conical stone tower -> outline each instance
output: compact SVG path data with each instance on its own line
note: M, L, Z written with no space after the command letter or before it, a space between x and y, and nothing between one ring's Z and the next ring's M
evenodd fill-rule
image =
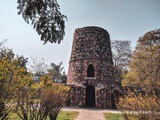
M70 58L68 74L67 83L76 86L70 91L73 91L73 95L71 92L71 103L69 103L73 106L94 106L106 108L106 102L103 106L99 104L98 99L102 99L104 96L106 100L106 92L101 95L99 97L99 93L98 91L103 89L106 91L106 86L112 86L114 85L113 74L113 64L111 51L110 38L109 34L105 29L98 27L88 26L90 27L85 27L76 29L74 33L71 56Z

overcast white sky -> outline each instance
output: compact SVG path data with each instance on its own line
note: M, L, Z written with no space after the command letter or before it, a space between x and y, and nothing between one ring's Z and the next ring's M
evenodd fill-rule
M44 58L47 63L53 62L58 63L62 61L66 71L68 71L68 64L70 56L73 38L73 33L76 28L80 28L86 26L97 26L101 27L105 29L109 32L111 39L120 40L128 40L132 41L132 47L134 48L139 37L148 31L155 29L160 28L160 0L57 0L60 6L62 13L68 17L68 21L66 22L66 26L65 30L66 34L64 40L59 44L53 44L47 43L45 46L40 40L40 38L32 27L32 26L25 23L21 16L17 16L17 0L0 0L0 41L5 40L3 39L8 39L6 46L13 49L16 54L23 55L29 58L31 57L36 58L34 57Z

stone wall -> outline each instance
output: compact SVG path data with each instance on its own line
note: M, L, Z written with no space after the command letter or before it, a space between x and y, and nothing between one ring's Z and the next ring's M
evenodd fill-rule
M110 37L108 32L102 28L96 27L85 27L83 28L79 28L75 30L73 41L72 50L70 59L69 66L67 81L68 85L70 85L71 90L70 91L70 106L75 106L82 107L86 106L86 101L87 97L86 92L88 89L86 90L87 86L92 86L92 88L94 88L95 97L94 102L95 100L95 107L102 108L106 108L111 109L112 107L111 102L112 98L112 89L115 84L113 72L113 63L112 58L110 41ZM88 69L90 65L93 66L93 70L94 74L92 77L87 74L89 74Z
M70 102L70 106L74 107L78 106L76 107L84 107L85 106L86 94L86 87L81 84L68 84L70 87L70 96L69 94Z
M115 99L114 93L114 88L112 88L108 86L101 85L97 85L96 87L95 85L95 107L103 109L105 108L110 109L112 109L114 105L115 107L115 103L111 102L112 99ZM86 103L86 87L83 85L79 83L75 84L68 84L70 87L69 103L70 103L69 105L73 107L85 107ZM120 95L122 91L120 90L118 90L118 91ZM112 98L113 96L114 98Z
M71 56L69 64L68 76L67 81L69 83L81 82L85 83L86 82L85 77L87 77L87 69L90 64L94 65L95 77L96 78L95 83L110 84L114 84L113 77L113 65L112 56L111 52L110 39L109 35L107 31L101 28L97 27L85 27L83 28L79 28L75 30L73 43L72 48Z

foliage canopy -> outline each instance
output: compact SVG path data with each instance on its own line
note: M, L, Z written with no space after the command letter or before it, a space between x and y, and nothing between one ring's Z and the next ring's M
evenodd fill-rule
M157 30L150 31L145 34L141 37L139 38L138 43L136 49L133 54L132 59L130 66L130 70L126 76L123 82L124 85L134 86L135 87L140 87L144 89L142 90L151 90L159 88L160 84L160 29L155 29Z
M130 71L126 74L124 79L123 82L124 85L133 87L136 89L132 90L129 89L124 97L120 98L117 106L120 109L123 114L125 119L128 120L133 120L129 118L130 115L134 115L139 120L145 119L146 120L159 119L155 117L157 117L159 113L160 109L160 98L159 100L160 94L159 95L160 87L160 29L156 29L148 32L141 37L139 38L138 43L136 49L133 54L131 63L130 64Z
M20 15L21 14L24 19L27 23L31 22L31 25L32 23L34 29L36 29L36 32L40 35L41 39L44 43L45 45L47 42L56 43L60 43L63 39L63 37L65 33L64 31L65 27L65 22L66 16L61 14L59 4L58 6L57 0L19 0L17 1L18 5L17 9L19 10L18 14Z

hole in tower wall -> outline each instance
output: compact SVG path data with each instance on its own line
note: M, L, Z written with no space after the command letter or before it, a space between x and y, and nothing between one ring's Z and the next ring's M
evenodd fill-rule
M94 68L92 64L91 63L88 67L87 72L87 77L94 77Z

